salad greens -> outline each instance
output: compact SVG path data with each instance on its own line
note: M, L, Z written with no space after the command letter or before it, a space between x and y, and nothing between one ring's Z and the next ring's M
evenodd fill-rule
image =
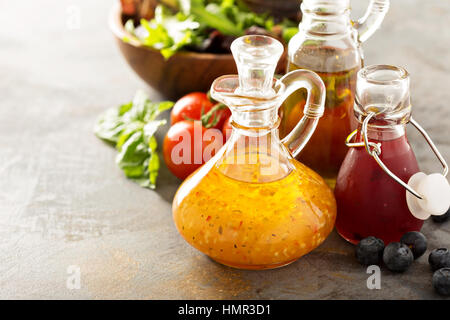
M132 101L117 107L109 109L100 116L94 128L94 133L101 139L115 146L119 153L116 158L116 162L120 168L124 171L125 175L143 187L154 189L160 165L159 158L157 151L157 142L154 135L158 128L166 123L166 121L156 119L162 112L169 109L173 106L173 102L167 101L156 103L151 102L146 94L142 91L138 91Z
M205 51L204 44L211 36L214 29L223 37L238 37L246 34L249 28L256 27L269 34L273 31L275 24L273 18L265 14L257 14L250 11L242 2L233 0L178 0L177 2L166 0L161 2L169 5L160 4L155 8L154 18L149 21L141 18L139 27L135 27L133 20L128 20L125 25L125 29L134 37L138 39L143 45L157 49L167 59L176 52L183 48L198 51ZM295 34L297 29L295 23L285 20L279 25L285 42Z

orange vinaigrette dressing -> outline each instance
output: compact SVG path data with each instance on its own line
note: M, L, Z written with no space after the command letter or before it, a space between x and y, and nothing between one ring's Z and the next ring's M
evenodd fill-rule
M225 161L219 166L214 165L184 199L183 184L175 196L173 216L177 229L187 242L216 261L229 266L246 269L261 269L282 266L292 262L320 245L332 230L336 215L336 205L332 192L321 177L312 170L292 158L291 163L297 170L292 170L286 177L271 182L257 183L238 181L223 174L224 171L230 173L231 168L233 176L246 176L258 179L257 166L229 166Z

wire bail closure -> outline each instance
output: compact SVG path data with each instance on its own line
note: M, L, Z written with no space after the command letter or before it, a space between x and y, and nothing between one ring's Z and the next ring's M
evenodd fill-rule
M367 128L369 121L377 114L374 112L370 112L364 120L361 129L364 142L351 142L353 138L356 134L358 130L354 130L347 138L345 144L346 142L347 147L365 147L367 152L374 158L383 171L389 175L393 179L402 186L409 192L419 199L423 200L423 197L410 186L402 180L391 171L387 167L381 160L379 156L380 156L382 151L381 148L382 147L381 143L375 143L368 140L367 132ZM443 167L443 176L446 177L448 173L448 165L431 139L424 129L411 117L409 121L422 135L427 142L438 159Z

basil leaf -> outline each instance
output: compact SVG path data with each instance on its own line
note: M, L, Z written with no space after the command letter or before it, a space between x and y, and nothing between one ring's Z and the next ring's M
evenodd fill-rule
M122 169L127 177L130 178L138 178L145 174L145 168L142 164L141 166L134 166L126 167L122 168Z
M149 144L150 146L151 139L157 130L158 128L166 123L166 120L155 120L147 123L143 128L144 138ZM151 145L150 148L153 152L153 149ZM156 146L153 148L156 149Z
M100 138L106 141L115 145L116 144L121 133L125 129L125 125L120 118L116 116L113 117L106 114L98 118L96 125L95 125L94 129L94 133Z
M151 150L151 154L148 165L150 187L153 188L155 187L157 177L160 166L159 156L158 155L156 151L156 149L157 143L155 138L151 137L149 145Z
M143 131L138 131L130 136L123 145L119 153L116 158L116 162L121 168L127 166L140 165L144 161L146 156L145 152L138 152L138 147L143 141Z
M141 130L144 127L143 122L137 121L129 123L125 126L118 138L116 144L116 150L121 151L123 144L128 141L129 138L137 131Z
M138 91L131 102L123 104L116 108L112 108L106 111L98 118L94 128L94 133L101 139L114 145L119 152L116 157L116 163L123 171L126 176L143 187L154 189L156 185L156 181L160 165L157 150L157 142L154 136L158 128L166 123L166 120L155 120L164 111L169 109L173 106L173 102L169 101L165 101L158 103L151 102L146 94L142 91Z

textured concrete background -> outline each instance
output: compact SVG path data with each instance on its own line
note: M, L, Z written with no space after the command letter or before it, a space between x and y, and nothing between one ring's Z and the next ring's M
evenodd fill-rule
M396 275L382 269L382 290L367 290L366 285L367 273L354 259L352 247L333 233L321 247L289 266L271 271L257 272L233 270L215 263L186 244L177 233L171 219L171 199L179 183L162 167L157 192L142 189L125 178L114 162L115 151L97 139L91 131L97 115L107 108L130 100L137 88L146 88L155 100L160 98L146 87L128 67L116 47L106 22L112 1L48 1L0 1L0 184L0 298L52 298L91 299L120 298L203 299L207 298L322 299L375 299L392 298L407 299L440 298L432 291L430 271L425 257L420 258L405 274ZM393 0L392 7L381 30L365 44L366 64L381 63L398 64L407 68L412 76L412 93L415 117L428 131L446 159L450 161L450 130L449 87L450 35L449 30L450 0ZM439 165L417 133L410 129L410 135L423 171L440 170ZM430 247L450 246L450 222L440 226L427 222L423 230L429 239ZM78 266L81 271L81 287L78 291L66 288L68 266ZM67 18L71 10L81 10L80 30L70 30L67 26ZM367 1L353 1L355 11L361 13Z

